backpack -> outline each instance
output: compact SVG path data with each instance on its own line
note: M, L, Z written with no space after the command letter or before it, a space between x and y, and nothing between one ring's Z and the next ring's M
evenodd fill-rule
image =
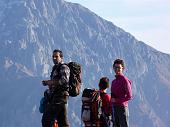
M59 67L55 66L54 66L52 70L50 78L51 76L52 78L52 75L56 69L58 73L59 72L62 66L62 65L66 65L68 66L70 70L69 85L69 89L67 90L69 94L69 96L74 97L75 97L80 94L81 88L81 65L79 63L75 62L71 62L67 63L64 63L59 65ZM65 90L68 88L63 88L63 90Z
M79 63L75 62L70 62L66 65L69 67L70 71L69 86L69 96L74 97L80 94L81 88L81 65Z
M86 126L99 126L100 124L100 120L102 113L102 101L100 96L100 92L98 90L94 89L85 88L82 95L82 111L81 116L82 120Z

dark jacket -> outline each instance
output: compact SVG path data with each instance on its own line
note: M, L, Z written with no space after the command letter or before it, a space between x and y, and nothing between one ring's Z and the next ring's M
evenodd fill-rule
M65 64L63 63L61 63L57 65L54 65L50 76L51 78L51 80L58 80L58 83L53 86L52 91L53 96L52 101L52 103L57 103L66 102L67 99L69 95L68 93L69 87L69 83L70 71L69 67Z

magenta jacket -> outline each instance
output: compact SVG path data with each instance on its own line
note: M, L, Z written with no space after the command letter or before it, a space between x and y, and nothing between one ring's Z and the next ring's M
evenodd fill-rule
M128 105L128 101L132 99L132 91L131 82L128 78L123 75L116 75L115 77L117 78L112 81L111 92L111 97L116 99L116 102L113 102L113 105L122 106L127 107Z

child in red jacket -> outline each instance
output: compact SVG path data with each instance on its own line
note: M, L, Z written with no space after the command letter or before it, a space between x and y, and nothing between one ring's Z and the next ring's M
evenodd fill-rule
M102 101L102 112L101 123L101 127L110 127L111 121L112 109L111 100L111 96L105 92L107 91L107 88L109 88L109 79L106 77L102 77L99 82L99 86L100 94Z

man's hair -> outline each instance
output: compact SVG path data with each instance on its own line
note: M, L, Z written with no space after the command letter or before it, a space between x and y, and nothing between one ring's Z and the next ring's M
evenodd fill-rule
M57 49L56 49L52 52L54 53L59 52L60 53L60 57L63 58L63 52L61 50Z
M124 69L125 66L124 61L121 59L116 59L113 64L113 68L115 65L116 64L121 64Z
M109 88L109 78L105 77L102 77L99 82L99 89L102 90L106 90L104 89Z

